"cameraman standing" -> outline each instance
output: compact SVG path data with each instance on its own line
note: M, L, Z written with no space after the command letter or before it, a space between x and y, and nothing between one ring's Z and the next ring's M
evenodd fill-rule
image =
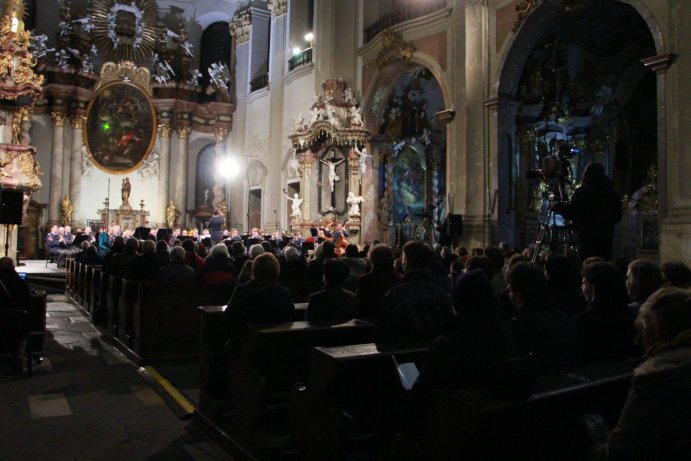
M579 240L579 256L582 261L591 256L599 256L606 260L611 259L613 246L614 225L622 219L622 211L621 198L614 188L612 182L605 172L604 166L600 163L592 162L585 167L582 184L574 193L570 202L560 202L552 205L552 209L566 218L573 220Z

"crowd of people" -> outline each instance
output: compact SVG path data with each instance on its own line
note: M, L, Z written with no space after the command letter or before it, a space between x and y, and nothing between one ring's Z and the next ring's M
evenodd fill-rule
M362 248L348 243L340 257L335 239L322 234L313 240L316 245L312 255L300 241L261 239L248 245L234 230L211 248L176 233L171 245L165 240L143 240L116 235L104 255L94 239L84 240L82 251L75 257L82 262L101 263L106 273L141 280L236 284L223 316L228 333L247 324L267 324L293 321L295 308L288 285L298 282L324 283L309 299L305 317L309 321L344 322L358 317L374 322L374 338L378 343L427 342L432 345L411 393L422 409L432 389L487 386L498 389L512 384L504 366L506 359L531 354L540 372L565 369L598 361L637 359L642 363L635 369L631 392L621 419L597 455L625 460L632 450L647 449L641 431L652 431L670 456L689 448L691 407L691 297L691 270L682 262L665 263L660 267L647 260L624 261L621 257L608 261L596 256L579 263L577 258L546 254L537 262L506 244L472 249L431 246L421 241L408 241L401 250L375 242ZM69 231L56 230L61 239Z

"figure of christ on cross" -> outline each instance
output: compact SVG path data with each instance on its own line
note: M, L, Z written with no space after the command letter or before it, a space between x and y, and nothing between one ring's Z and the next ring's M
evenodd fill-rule
M335 182L340 181L340 177L336 173L336 166L341 163L345 161L345 158L338 161L334 161L335 154L333 150L331 152L331 160L327 161L321 158L320 161L329 167L328 179L330 184L330 191L334 193Z

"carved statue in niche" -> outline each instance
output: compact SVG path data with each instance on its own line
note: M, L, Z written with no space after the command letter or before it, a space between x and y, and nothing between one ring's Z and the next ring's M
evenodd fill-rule
M331 154L331 160L327 161L320 159L320 163L321 162L328 166L329 170L328 174L328 178L330 185L330 191L334 193L335 182L342 180L336 173L336 166L345 161L345 158L335 162L335 153L332 149Z
M292 211L291 216L297 222L301 222L303 219L301 208L300 208L305 198L300 198L298 193L294 193L293 197L291 198L284 189L282 193L286 196L287 200L291 201L291 207Z
M169 228L173 228L175 225L180 214L180 209L178 208L173 200L170 200L169 205L166 211L166 221Z

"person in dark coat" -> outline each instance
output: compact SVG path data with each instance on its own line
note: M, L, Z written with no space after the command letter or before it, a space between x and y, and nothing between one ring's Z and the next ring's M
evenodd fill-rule
M159 268L166 264L156 254L156 243L152 240L145 240L142 245L142 249L143 253L130 261L128 274L128 278L135 280L152 280L156 278Z
M225 220L220 214L220 209L214 209L213 216L209 219L208 226L212 243L214 245L219 242L223 239L223 225L225 224Z
M650 295L663 286L663 277L660 269L654 262L644 259L638 259L633 261L628 265L626 275L626 288L630 297L629 309L631 310L633 316L636 317L641 306L647 299Z
M234 264L230 260L227 247L224 243L218 243L212 247L211 252L204 265L197 273L197 281L207 284L232 284L236 283L237 271Z
M565 256L558 255L549 257L545 263L545 276L551 293L554 299L556 307L565 312L569 317L574 318L585 310L587 303L584 298L581 289L581 283L582 279L577 262L572 258Z
M325 240L315 251L315 258L309 261L308 260L307 275L307 279L311 281L321 281L323 277L323 264L327 259L336 258L337 256L335 252L335 244L330 240Z
M194 269L185 264L185 251L182 247L178 246L170 250L170 263L159 268L156 279L161 282L169 282L173 283L188 282L194 281L195 277Z
M279 281L283 281L288 282L292 281L297 282L302 282L306 280L307 266L307 262L305 258L301 256L299 251L296 247L288 245L283 249L283 261L281 264L281 270L279 276Z
M510 299L519 314L505 323L506 327L512 332L519 353L524 354L532 353L537 357L540 371L547 371L567 368L577 365L579 361L578 337L574 322L563 312L555 307L542 271L533 263L519 262L510 267L507 276L507 287Z
M568 219L573 220L579 240L579 254L581 262L592 256L599 256L607 260L611 259L612 255L614 230L615 224L622 219L622 209L621 198L615 190L612 182L605 172L605 167L601 163L592 162L587 165L584 171L582 184L574 193L569 202L558 202L552 205L554 210Z
M385 294L392 288L400 283L402 278L400 274L395 271L393 265L393 253L387 245L380 244L372 246L369 251L368 258L372 266L372 271L360 277L357 281L356 289L357 303L357 318L375 318L383 302Z
M86 250L83 256L81 257L80 262L87 265L103 265L103 258L98 255L98 248L94 245L90 245Z
M437 284L428 268L433 257L432 249L423 241L410 241L403 246L403 264L405 272L402 282L387 292L377 317L374 334L375 342L433 341L438 335L452 330L454 326L454 316L448 291Z
M352 292L343 288L343 285L349 275L349 268L347 264L337 259L330 259L325 262L323 267L324 279L324 289L310 295L307 309L305 315L305 320L312 322L315 321L344 322L353 318L355 313L357 302L355 294Z
M228 302L228 307L224 310L223 319L224 323L231 340L242 337L237 333L241 333L245 325L250 324L258 325L263 324L273 324L293 321L295 313L290 291L286 288L277 284L280 267L276 257L271 253L264 252L252 260L252 279L247 283L236 287L232 296Z
M582 290L588 305L586 310L575 318L577 328L580 340L580 346L582 357L586 363L608 360L625 359L631 356L633 352L634 330L634 318L627 305L628 298L625 286L616 268L607 263L602 262L588 265L583 268L583 281Z
M30 289L26 281L22 279L15 270L13 259L3 256L0 260L0 309L3 313L2 318L4 324L0 325L3 331L11 331L14 338L10 339L3 337L0 341L0 348L4 352L9 350L12 354L12 373L22 373L22 360L23 340L21 336L28 332L28 320L25 312L29 311L31 299Z
M673 287L657 290L642 306L636 322L645 352L645 360L635 369L628 396L616 427L608 434L606 442L597 449L594 460L651 461L656 460L675 461L688 460L691 452L691 302L688 291Z

